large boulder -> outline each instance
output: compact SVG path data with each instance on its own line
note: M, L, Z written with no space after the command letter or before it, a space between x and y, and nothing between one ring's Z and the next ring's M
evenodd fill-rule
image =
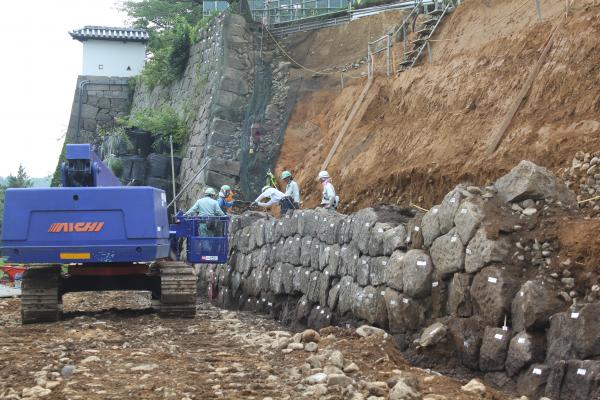
M314 222L316 212L313 210L307 209L309 210L303 210L299 214L297 219L298 227L298 233L302 236L307 236L314 237L317 232L317 226ZM318 222L318 216L316 216L317 220Z
M403 270L403 286L405 294L411 297L426 297L431 291L431 280L433 269L431 261L428 255L421 250L413 250L408 251L405 255L404 254L402 272Z
M403 261L405 253L400 250L397 250L392 253L387 263L387 267L385 270L385 284L389 287L401 291L403 290Z
M351 244L342 246L340 250L340 263L338 273L342 276L347 275L352 277L356 277L356 272L359 261L360 253L357 247L352 243Z
M357 266L356 275L356 279L358 284L362 286L367 286L370 282L370 276L369 278L370 271L370 267L371 257L363 255L360 259Z
M373 257L378 257L384 255L384 239L386 231L390 230L394 226L388 223L376 222L372 229L368 244L368 254Z
M377 257L371 259L369 263L369 280L371 285L376 286L381 285L385 283L385 274L388 267L388 261L389 261L388 257Z
M564 304L555 294L556 292L552 286L546 282L529 280L523 284L517 293L512 303L512 325L514 330L519 331L530 329L538 329L543 328L548 325L549 317L553 314L560 311L564 308Z
M325 306L315 305L308 316L308 320L307 325L314 329L319 330L330 325L332 316L331 310L330 310Z
M297 214L292 215L288 213L280 219L283 223L282 227L283 237L290 237L296 235L298 232L298 227Z
M454 225L454 218L457 211L463 198L462 191L465 189L463 185L458 185L444 197L439 207L438 218L441 235L449 232Z
M579 310L573 309L574 310L555 314L550 317L550 326L547 333L547 347L546 364L551 365L558 361L578 358L575 348L575 338L577 330L577 320L579 317Z
M600 399L600 361L594 360L570 360L566 362L560 390L560 396L555 398L562 400L575 400Z
M448 330L447 326L440 322L437 322L424 329L418 341L419 346L423 347L427 347L432 346L436 344L445 339L447 334Z
M352 239L357 245L362 254L368 254L368 246L371 234L371 230L377 221L378 217L376 212L371 208L366 208L354 213L352 225Z
M421 216L417 215L417 216L408 221L407 228L407 240L406 238L407 247L409 246L413 249L422 249L424 246L424 242L421 227Z
M282 294L291 294L293 291L294 271L294 267L287 263L277 263L270 274L270 289L273 293L277 295Z
M265 238L265 226L264 221L256 221L252 226L251 231L251 235L257 247L262 247L266 243Z
M338 236L338 232L340 224L343 219L342 215L334 212L330 212L323 215L322 216L319 221L320 222L317 229L317 237L324 243L331 245L337 242Z
M478 271L485 266L494 263L502 262L509 252L510 248L510 242L504 237L500 237L497 239L493 239L489 238L484 227L480 227L477 231L467 246L465 260L465 270L469 273L473 273Z
M463 365L474 370L478 370L479 360L479 352L483 336L483 328L482 321L478 317L464 318L456 318L454 317L449 320L448 325L449 333L456 352Z
M323 273L319 272L313 271L310 275L308 287L308 291L307 296L309 301L321 304L324 307L327 303L327 297L329 293L331 278Z
M384 297L387 310L387 315L389 324L389 328L392 333L407 332L418 330L424 323L426 319L425 311L426 309L420 301L408 297L392 289L388 288L384 290Z
M579 316L577 319L575 334L575 349L580 359L600 356L600 302L585 305L580 311Z
M442 277L447 276L464 269L464 264L465 256L464 247L461 238L459 237L456 229L451 229L448 233L435 239L430 249L430 253L433 264L438 274Z
M335 244L330 246L326 247L326 251L328 248L328 260L327 265L325 269L325 273L329 275L334 277L339 275L338 270L340 262L340 246L337 244Z
M518 289L518 281L505 270L495 266L491 266L483 269L474 277L470 292L473 303L474 314L479 316L490 326L499 326L509 314L512 300Z
M454 217L454 223L456 227L457 234L460 236L462 243L467 244L471 239L479 227L484 216L481 206L472 199L464 199L462 202Z
M509 376L514 376L519 373L522 369L530 364L543 361L544 358L545 342L543 334L533 334L522 331L515 335L510 342L506 359L505 367L506 371Z
M540 200L545 199L552 199L561 202L564 206L573 207L577 206L577 201L575 193L568 189L564 182L555 176L545 168L537 165L531 161L523 160L508 173L497 180L495 184L499 197L507 202L516 202L528 199Z
M325 246L321 246L320 251L321 249L319 256L319 269L321 270L325 270L329 263L331 248L329 245L323 245Z
M479 367L483 372L500 371L504 370L507 353L511 335L509 331L505 331L501 328L487 327L485 329L480 352Z
M301 248L300 257L301 265L305 267L307 267L311 266L311 262L312 244L313 238L309 236L306 236L301 238Z
M353 227L352 221L353 221L352 217L347 216L341 220L340 225L338 231L338 243L341 245L349 243L352 239L352 225Z
M265 235L265 241L270 244L277 243L281 238L280 234L280 230L277 229L278 223L277 219L273 219L271 220L265 221L264 233Z
M453 275L452 281L449 286L448 295L448 313L453 316L464 317L468 317L472 315L472 303L470 293L470 289L473 276L465 273L458 273Z
M335 311L337 307L339 296L339 294L341 287L340 281L336 280L332 282L332 285L328 295L327 304L328 307L333 311Z
M338 294L338 312L342 315L352 310L352 305L356 298L357 293L360 287L353 281L352 277L345 276L341 278L339 284L340 286Z
M439 216L439 206L434 206L427 212L423 215L421 223L422 233L425 247L428 248L432 245L433 241L441 235L441 230L438 216Z
M293 286L294 291L297 292L302 293L306 295L308 293L310 278L310 272L311 272L308 268L298 267L294 269Z
M310 255L311 259L310 266L311 264L311 269L316 270L321 270L321 267L319 262L320 258L321 250L325 247L320 241L318 238L313 238L312 242L311 243L311 250Z
M294 237L288 237L284 245L284 249L285 253L284 258L282 261L290 263L294 265L301 265L301 236L296 236Z
M529 368L523 371L519 376L517 380L517 389L518 393L533 399L538 399L544 395L545 389L550 373L550 368L543 364L532 364Z
M401 224L393 228L386 230L383 235L383 253L385 256L389 256L395 251L399 249L406 249L406 235L407 237L406 227Z
M352 305L352 310L354 315L359 318L367 321L372 325L376 325L382 327L386 327L388 318L385 300L381 290L372 286L368 286L358 291L358 297Z

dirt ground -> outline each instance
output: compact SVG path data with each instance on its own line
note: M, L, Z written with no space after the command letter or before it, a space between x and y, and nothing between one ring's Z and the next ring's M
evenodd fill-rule
M392 78L378 76L328 168L342 201L341 212L349 212L378 202L403 204L412 203L427 208L440 201L443 195L460 181L481 185L493 182L523 159L529 159L554 171L569 165L575 153L580 149L600 150L600 72L597 61L600 53L600 3L594 6L591 1L576 1L568 18L564 20L564 1L542 1L543 22L538 22L533 5L519 0L496 2L467 0L444 22L433 44L433 60ZM321 89L307 91L296 105L289 124L276 170L291 169L302 187L305 206L312 207L319 201L321 189L315 177L367 79L348 79L342 91L338 75L322 79ZM492 154L486 153L490 137L495 134L538 58L554 26L562 21L557 38L528 95L518 111L498 149ZM343 49L346 43L356 43L360 49L363 38L348 35L337 46ZM330 49L326 65L334 63L336 52ZM402 46L397 44L394 49L398 58ZM315 80L308 74L305 81Z
M326 355L334 349L341 350L347 363L355 362L360 369L352 375L357 391L366 394L365 382L382 381L406 371L418 377L421 394L443 394L448 399L504 399L508 398L489 389L483 397L461 392L460 385L465 383L424 370L409 367L388 337L361 338L350 328L324 328L317 354L299 350L286 354L274 346L275 340L293 335L266 317L246 312L233 312L219 309L205 303L198 304L198 316L194 320L161 319L149 309L149 298L141 292L106 292L89 294L72 294L65 297L65 318L57 323L20 326L19 299L0 299L0 399L36 398L31 392L48 399L112 399L133 398L156 399L297 399L339 399L352 397L336 386L310 385L305 382L306 376L318 370L306 370L306 358L314 354Z

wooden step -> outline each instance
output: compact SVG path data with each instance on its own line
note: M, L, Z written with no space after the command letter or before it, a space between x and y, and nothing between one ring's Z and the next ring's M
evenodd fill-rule
M433 32L433 29L431 28L424 28L417 31L416 30L416 34L420 36L429 35Z
M412 58L410 58L403 61L398 64L400 66L410 66L414 61L414 59Z

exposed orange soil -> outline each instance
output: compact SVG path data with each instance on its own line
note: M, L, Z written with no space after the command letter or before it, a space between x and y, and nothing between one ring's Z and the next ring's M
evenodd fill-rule
M489 138L495 133L540 54L553 28L564 14L564 2L542 1L544 22L537 22L534 6L516 0L493 2L488 7L481 1L467 0L444 22L436 39L453 39L433 43L433 64L425 63L390 79L378 76L328 169L342 200L341 211L350 211L379 202L396 203L415 203L426 208L439 201L458 182L491 183L523 159L529 159L554 171L567 165L579 149L600 149L600 5L592 6L592 1L578 2L564 25L560 25L557 38L532 88L511 124L501 145L492 156L485 153ZM302 187L305 207L317 204L321 192L315 177L367 79L353 79L341 90L338 76L330 78L323 90L306 92L296 105L288 127L276 171L291 168ZM362 47L362 42L349 34L345 41L353 41ZM402 46L397 42L395 48L398 53Z

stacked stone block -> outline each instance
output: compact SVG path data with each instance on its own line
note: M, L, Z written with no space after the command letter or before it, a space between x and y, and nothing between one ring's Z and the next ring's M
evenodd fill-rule
M570 307L556 296L559 289L547 276L532 278L512 262L513 244L509 232L496 228L489 221L508 218L504 202L490 201L483 191L459 186L423 215L407 215L400 209L367 208L348 216L324 210L299 210L278 219L259 213L246 214L234 220L230 238L231 260L230 265L212 266L200 272L200 291L206 288L208 271L215 270L232 276L218 287L219 298L228 297L224 303L245 309L267 312L281 320L299 327L309 326L318 328L332 324L365 323L381 327L408 342L419 337L418 332L436 320L447 328L436 340L446 342L465 367L484 372L487 383L537 398L545 395L553 399L584 399L599 398L600 342L600 303L576 304ZM437 351L430 343L426 351Z

